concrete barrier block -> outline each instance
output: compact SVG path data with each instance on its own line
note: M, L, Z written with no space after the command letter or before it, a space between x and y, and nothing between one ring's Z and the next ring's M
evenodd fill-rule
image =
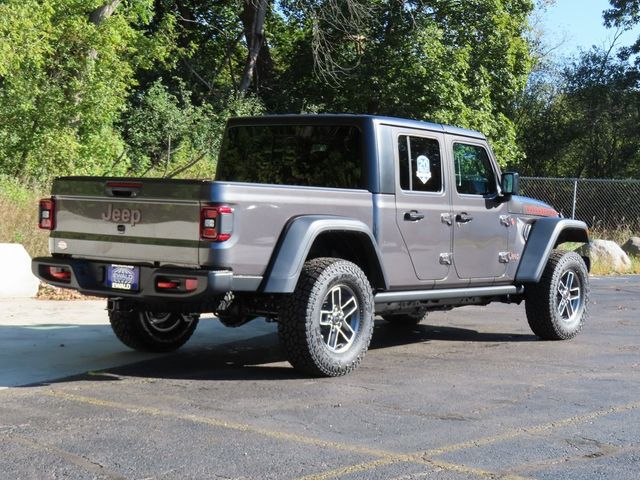
M0 243L0 298L36 297L40 280L31 273L31 258L22 245L18 244L14 244Z

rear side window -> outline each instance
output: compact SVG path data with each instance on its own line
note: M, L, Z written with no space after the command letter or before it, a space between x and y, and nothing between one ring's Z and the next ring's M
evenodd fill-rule
M488 195L497 193L495 177L487 151L481 146L458 143L454 143L453 147L454 155L456 187L458 193L476 195Z
M221 149L216 176L216 180L286 185L332 187L337 188L363 188L361 135L358 128L350 126L285 125L267 125L263 126L236 126L228 129Z
M400 178L401 189L409 191L432 192L441 192L443 187L442 178L442 167L439 142L434 139L416 136L400 135L398 139Z

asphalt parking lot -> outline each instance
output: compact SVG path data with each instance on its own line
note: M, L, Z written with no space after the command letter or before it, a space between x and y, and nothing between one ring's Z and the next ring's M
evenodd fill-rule
M209 479L360 479L573 478L637 479L640 455L640 276L592 278L592 300L589 321L580 336L568 342L541 342L529 332L523 306L505 305L466 308L430 315L427 323L405 331L377 321L373 344L363 364L349 376L331 379L301 378L283 359L273 325L259 321L237 329L224 329L215 319L202 320L193 340L179 352L164 356L144 355L126 350L111 334L102 302L0 301L0 389L0 444L0 478Z

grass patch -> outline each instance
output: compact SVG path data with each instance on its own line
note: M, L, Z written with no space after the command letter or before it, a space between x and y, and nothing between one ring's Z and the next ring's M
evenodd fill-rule
M640 274L640 257L629 256L632 266L628 271L624 272L617 272L612 269L610 264L599 262L595 262L592 264L590 274L602 276L603 275L615 275L636 274Z
M38 221L38 200L43 196L46 189L37 185L26 185L17 180L4 176L0 176L0 210L2 214L2 228L0 228L0 243L21 243L32 257L48 255L48 231L41 230L37 227Z
M590 230L589 235L591 239L597 239L614 241L616 243L621 246L629 239L634 236L639 236L638 232L634 232L629 225L622 225L617 228L609 230L604 230L596 228Z

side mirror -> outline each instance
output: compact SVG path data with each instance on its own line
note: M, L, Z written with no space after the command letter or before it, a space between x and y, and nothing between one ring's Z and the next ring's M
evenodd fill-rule
M502 194L506 196L511 195L518 195L520 190L520 180L518 172L505 172L502 176L501 182L501 186Z

